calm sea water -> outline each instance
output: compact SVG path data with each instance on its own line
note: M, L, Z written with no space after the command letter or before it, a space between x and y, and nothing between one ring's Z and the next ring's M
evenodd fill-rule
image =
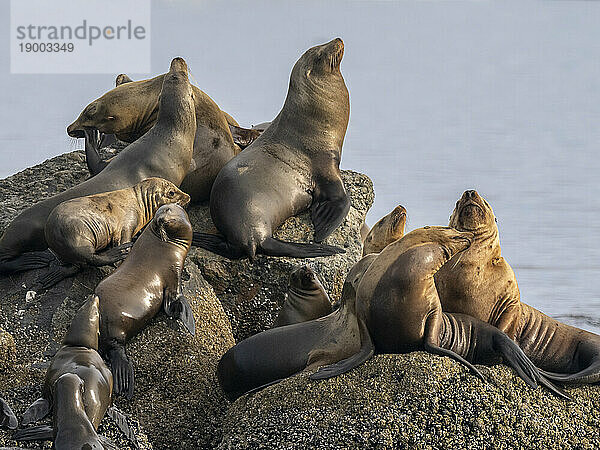
M153 3L152 44L152 74L165 72L173 55L185 56L197 84L244 126L274 118L284 100L291 66L306 48L340 35L347 45L342 70L351 94L351 118L343 153L342 167L366 172L374 181L377 199L367 219L371 225L400 202L409 210L409 229L429 224L446 224L456 199L468 188L476 188L494 207L499 223L503 253L516 272L523 300L562 320L600 333L600 184L598 180L600 140L600 2L368 2L303 2L299 4L170 1ZM82 145L68 138L64 130L85 105L113 86L114 75L10 75L8 52L8 2L2 2L0 9L4 27L0 27L0 114L0 176L7 176L23 168ZM149 74L129 74L139 79Z

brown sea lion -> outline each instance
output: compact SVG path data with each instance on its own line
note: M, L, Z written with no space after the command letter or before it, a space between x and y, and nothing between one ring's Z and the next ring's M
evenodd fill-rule
M366 222L362 222L360 230L361 242L365 243L364 242L370 231L370 229Z
M398 205L395 209L376 223L363 240L363 256L368 254L381 252L386 246L403 237L407 218L407 214L406 210L402 205Z
M149 178L129 188L68 200L57 206L49 216L45 229L45 237L51 251L58 257L60 263L35 282L39 289L46 289L66 277L74 275L81 269L82 265L101 266L115 263L124 259L129 252L132 238L153 218L159 207L168 203L177 203L185 207L189 202L189 196L177 188L172 182L159 178Z
M99 300L97 296L92 295L77 312L63 341L63 345L58 351L46 373L42 394L24 413L22 423L23 427L36 422L53 412L53 426L37 426L18 430L13 437L19 441L42 440L53 440L55 449L89 449L118 448L107 439L97 434L98 427L111 403L111 397L113 385L113 377L110 371L98 353L99 318Z
M160 110L155 126L146 134L126 148L114 158L108 167L96 176L59 194L37 203L24 211L12 221L0 239L0 273L27 270L46 266L52 259L42 252L48 246L45 237L45 227L48 217L54 208L63 202L71 199L130 187L147 178L156 177L165 179L178 186L186 175L191 163L195 130L194 95L188 79L186 62L181 58L176 58L172 61L169 73L164 78L164 82L160 97Z
M325 316L329 314L333 311L331 302L329 297L314 271L309 266L305 265L295 269L290 275L284 302L274 323L275 327L283 326L307 321Z
M471 247L446 265L436 274L435 280L444 311L468 314L496 326L518 343L528 357L552 379L566 383L595 383L600 381L600 336L562 323L549 317L536 309L520 301L520 294L514 272L501 254L498 229L495 216L489 203L473 190L467 190L459 199L450 219L450 226L459 230L473 232L474 238Z
M103 161L100 157L98 151L105 143L105 135L113 135L125 142L131 143L143 136L156 122L159 109L159 96L165 74L147 80L133 81L122 73L117 78L116 87L85 107L79 116L67 129L67 133L73 137L86 138L86 158L91 175L96 175L112 161ZM242 128L229 114L223 112L209 96L192 84L194 95L197 128L194 143L193 160L186 177L180 187L191 196L193 203L208 200L213 181L223 165L259 136L261 131Z
M125 343L143 329L150 320L163 308L168 316L180 319L188 331L193 335L195 331L194 319L189 303L181 291L181 276L185 259L189 250L192 237L192 229L186 211L177 204L169 204L160 207L153 219L133 245L130 254L114 272L99 283L95 290L96 295L100 298L100 351L110 363L115 382L115 392L119 394L126 393L129 398L133 395L134 385L133 368L125 352Z
M223 167L216 179L210 197L210 211L214 224L222 236L200 233L195 233L193 244L229 258L254 258L257 253L273 256L306 257L327 256L344 251L335 247L319 244L283 242L272 237L273 232L288 218L310 209L315 231L314 240L319 243L329 236L345 218L350 208L350 201L343 185L339 169L342 146L349 118L349 95L340 70L344 47L340 38L306 51L296 63L291 74L288 94L281 112L257 140Z
M470 232L460 232L448 227L425 227L412 232L403 238L387 246L372 262L360 280L356 294L356 314L366 325L376 351L380 353L404 353L417 350L425 350L432 353L453 358L482 378L481 373L470 363L491 364L503 361L512 367L527 384L534 388L540 383L548 387L560 396L567 397L543 377L519 347L506 335L496 328L480 320L461 314L447 314L443 312L434 281L434 274L450 259L469 247L472 236ZM311 377L315 379L333 376L349 369L344 361L322 368Z

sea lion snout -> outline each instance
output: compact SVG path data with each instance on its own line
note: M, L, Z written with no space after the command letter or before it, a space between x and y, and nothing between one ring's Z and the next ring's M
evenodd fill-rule
M181 57L176 57L171 61L170 68L170 72L185 72L187 75L188 69L188 67L186 61Z
M304 265L295 269L290 275L290 282L300 287L308 288L313 284L316 278L315 272L308 265Z
M79 128L78 124L78 120L70 124L67 128L67 133L70 137L77 138L84 138L85 134L83 129Z

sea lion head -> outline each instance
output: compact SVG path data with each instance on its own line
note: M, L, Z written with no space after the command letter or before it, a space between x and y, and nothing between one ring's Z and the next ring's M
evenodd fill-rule
M320 283L315 272L307 265L302 266L297 268L291 272L289 279L289 286L304 290L311 290L316 288L320 286Z
M189 218L186 212L182 207L175 203L171 203L162 206L158 209L151 224L152 229L155 235L165 242L170 242L189 247L191 243L193 231Z
M497 230L496 219L493 211L489 203L474 190L466 190L457 202L454 210L450 218L449 226L461 231L471 231L476 232L482 230L493 229Z
M96 350L98 350L99 326L100 319L99 308L99 296L92 294L88 298L78 311L73 319L69 328L63 340L63 345L84 347Z
M403 237L407 218L407 214L406 210L402 205L398 205L395 209L376 223L370 231L364 241L363 246L363 255L374 253L378 253L391 243Z
M83 380L75 374L71 373L65 373L58 378L53 387L53 391L54 401L59 407L55 415L55 423L56 435L54 443L54 448L69 449L101 450L104 449L100 439L86 414L83 400L85 387Z
M175 203L185 208L190 203L190 196L186 193L182 191L174 184L168 180L156 177L151 177L140 182L139 185L141 191L150 201L155 206L154 210L157 210L161 206L170 203Z
M473 233L466 231L459 231L452 227L434 226L427 226L409 233L409 235L413 233L422 233L424 243L430 242L439 245L443 251L446 261L450 259L455 255L465 250L470 246L473 239Z
M195 105L193 89L188 77L188 67L186 62L182 57L177 57L172 60L169 72L165 75L159 99L159 106L158 121L167 120L174 124L186 126L191 124L195 129L196 124Z
M310 48L297 61L292 70L288 92L284 107L278 118L286 122L286 129L289 125L294 128L301 126L304 135L307 127L324 130L321 134L326 137L326 141L320 144L330 148L341 148L344 139L349 117L349 94L340 70L340 65L344 52L344 43L339 37L330 42ZM322 138L322 136L313 136L314 133L309 133L309 137L313 139Z

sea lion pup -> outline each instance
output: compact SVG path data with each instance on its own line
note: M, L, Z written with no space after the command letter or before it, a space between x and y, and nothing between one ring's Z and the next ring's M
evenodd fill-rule
M24 211L12 221L0 239L0 273L20 271L46 266L51 259L41 254L47 247L44 228L49 215L55 207L66 200L130 187L147 178L156 177L165 179L179 186L190 167L196 126L195 119L193 93L187 74L187 66L183 58L176 58L172 61L169 73L165 76L160 98L160 110L156 124L150 131L126 148L114 158L108 167L95 177L43 201L37 203ZM37 252L29 256L26 252Z
M101 266L115 263L124 259L129 252L132 238L153 218L158 208L169 203L177 203L184 207L189 203L190 197L170 182L159 178L149 178L129 188L68 200L55 207L48 219L45 229L45 236L49 247L61 263L35 282L40 289L46 289L66 277L74 275L81 270L82 265Z
M534 389L539 382L560 396L567 397L542 376L533 364L510 338L496 328L480 320L462 314L447 314L443 312L434 283L434 274L451 258L469 247L472 236L469 232L460 232L448 227L426 227L414 231L384 249L369 266L360 280L356 294L356 314L365 323L377 353L402 353L421 350L455 359L483 379L480 373L471 363L489 364L504 361L515 370L526 383ZM321 369L312 375L313 379L327 378L351 369L344 361Z
M169 317L178 318L193 336L195 330L194 317L187 299L181 292L181 276L185 259L189 250L192 237L192 229L186 211L178 204L169 204L160 207L153 219L133 245L129 255L113 273L99 283L95 290L100 299L100 352L110 363L115 382L115 393L120 394L126 393L129 399L133 395L134 385L133 367L127 357L124 347L127 341L143 329L146 325L162 308Z
M403 237L407 218L407 214L406 210L402 205L398 205L395 209L376 223L363 240L363 256L373 253L379 253L389 244Z
M111 397L113 385L113 377L110 371L98 353L99 307L99 298L92 294L75 316L60 348L47 371L41 397L34 402L24 413L22 421L23 427L36 422L53 412L53 426L39 426L17 430L13 437L17 441L43 440L53 440L55 449L89 449L118 448L106 438L97 435L97 429L111 403Z
M274 323L274 327L283 326L307 321L325 316L329 314L333 311L331 302L328 295L316 274L309 266L305 265L295 269L290 275L284 302Z
M442 268L434 277L444 311L468 314L496 326L515 340L534 364L544 370L549 379L566 383L595 383L600 381L600 336L560 322L547 316L536 309L520 301L520 293L513 270L501 255L498 229L495 216L489 203L474 190L467 190L459 200L450 218L450 226L460 230L473 232L474 238L471 247Z
M13 430L17 428L18 424L18 421L14 413L11 408L8 404L4 399L0 397L0 428L5 428Z
M147 80L133 81L123 73L117 77L116 87L86 106L79 116L66 130L71 137L86 138L85 146L86 160L92 177L101 172L112 160L103 161L98 152L105 143L105 135L114 135L119 139L128 143L134 142L146 133L156 122L159 109L159 96L165 74ZM260 130L250 130L243 128L228 114L223 112L211 98L197 87L192 85L195 103L196 131L192 164L189 168L181 188L191 196L193 202L208 200L213 181L222 167L260 134Z
M215 180L210 198L210 211L214 224L222 236L200 233L195 233L193 244L231 259L247 257L253 260L257 253L272 256L284 256L302 258L333 255L344 251L338 248L321 244L283 242L272 237L273 232L288 218L310 209L315 231L314 240L319 243L329 236L345 218L350 208L350 200L344 188L339 169L342 146L349 118L349 95L340 70L344 48L343 41L338 38L328 43L311 48L302 55L292 70L287 98L280 113L258 139L225 165Z

